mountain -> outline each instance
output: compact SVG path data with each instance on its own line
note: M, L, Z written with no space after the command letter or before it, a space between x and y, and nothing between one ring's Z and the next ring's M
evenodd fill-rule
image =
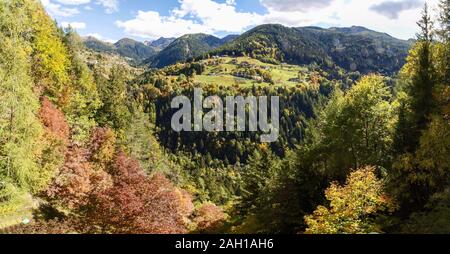
M176 38L168 38L160 37L160 38L154 41L148 42L147 45L154 48L157 51L161 51L171 44L172 42L176 40Z
M229 35L222 39L216 37L211 35L203 34L189 34L181 37L175 40L171 43L159 53L153 57L149 58L144 62L152 67L161 68L181 61L185 61L191 58L197 57L201 55L205 54L221 46L226 43L230 42L239 36L235 35Z
M156 50L152 47L148 46L143 43L131 39L125 38L120 40L114 44L104 42L93 37L86 37L84 41L85 45L90 49L97 52L104 53L118 54L119 55L130 60L131 62L135 63L139 63L148 58L156 54Z
M91 36L89 36L84 38L84 43L86 47L94 51L104 53L117 53L115 48L114 44L102 41Z
M316 63L324 67L336 65L350 71L358 71L362 73L378 72L386 74L393 74L399 70L405 61L411 42L397 39L386 34L373 31L363 27L337 28L326 29L315 27L302 27L292 28L269 24L256 27L217 49L212 53L217 54L240 55L248 55L266 62L285 62L293 64L307 64Z
M120 40L114 44L118 53L123 56L131 58L140 62L155 54L157 54L156 53L155 49L144 44L145 43L138 42L134 40L126 38Z
M240 36L238 35L229 35L221 39L223 44L228 43L238 38Z

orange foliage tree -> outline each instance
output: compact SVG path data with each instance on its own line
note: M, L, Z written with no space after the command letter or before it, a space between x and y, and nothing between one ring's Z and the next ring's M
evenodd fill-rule
M85 222L89 232L114 233L126 233L130 234L145 233L163 234L174 233L187 233L189 222L188 217L193 211L193 206L190 196L185 192L175 187L166 177L161 174L156 174L149 178L140 167L136 160L128 157L121 151L116 157L109 171L113 180L112 186L104 191L99 191L90 196L89 203L85 208L86 216Z

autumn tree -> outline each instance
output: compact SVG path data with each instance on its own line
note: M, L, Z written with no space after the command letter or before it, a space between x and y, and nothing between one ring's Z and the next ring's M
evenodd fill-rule
M227 216L221 208L212 203L204 203L195 211L194 216L194 222L196 225L196 232L207 233L212 233L217 232L224 223L227 218Z
M53 21L48 15L39 1L23 1L22 3L30 20L29 25L32 31L31 44L33 50L32 54L33 70L33 78L36 86L44 89L45 94L49 96L59 106L63 106L68 104L71 98L71 89L69 73L70 65L67 49L63 43L61 36Z
M37 116L39 108L39 100L33 89L33 82L29 72L31 68L29 63L30 45L23 38L26 28L26 19L13 22L15 15L26 15L20 3L10 2L1 2L0 7L0 49L0 164L0 178L2 183L0 189L0 195L6 194L1 200L2 205L9 202L10 198L15 199L11 193L21 193L22 191L36 193L46 188L51 172L40 169L38 156L41 154L42 148L40 141L43 134L43 128Z
M43 97L41 100L42 105L39 111L39 117L44 126L46 127L49 132L66 143L69 141L70 129L65 117L64 113L57 108L47 97Z
M93 130L89 148L89 159L93 166L100 170L106 171L109 164L112 162L116 152L116 137L114 132L110 128L106 127L100 128L100 127Z
M312 215L305 216L305 221L308 226L306 233L326 234L349 233L353 234L358 233L362 233L381 232L382 228L376 223L377 214L393 212L396 207L390 197L385 193L384 186L384 181L378 178L373 167L367 167L351 172L347 179L346 184L342 186L335 182L325 191L325 195L329 203L329 207L322 206L318 206Z
M113 185L104 191L97 192L89 198L89 204L85 207L86 221L86 227L90 227L89 232L114 233L185 233L189 222L187 218L193 211L193 207L190 196L185 192L177 188L161 174L156 174L149 178L140 167L137 161L128 157L122 152L117 155L114 163L109 171L112 176L113 181Z
M365 165L371 165L389 166L391 159L390 151L393 139L393 126L395 122L394 113L390 91L382 77L374 75L362 77L351 89L349 89L345 94L337 90L323 110L319 112L317 118L311 121L307 135L306 146L299 155L305 168L313 167L322 172L333 180L345 178L349 168L358 168Z
M97 191L105 189L110 185L110 176L101 170L96 170L93 164L89 160L89 150L74 145L74 146L69 147L65 157L65 163L53 180L46 193L46 199L57 208L71 212L75 211L82 205L86 204L88 198L93 191Z
M64 35L63 40L64 44L67 49L70 62L69 68L69 73L71 81L71 101L63 108L67 114L72 130L72 140L79 142L85 142L89 140L91 130L96 126L95 117L97 111L101 105L101 101L97 86L92 72L88 67L81 53L86 50L82 40L76 33L76 32L69 27L64 30Z

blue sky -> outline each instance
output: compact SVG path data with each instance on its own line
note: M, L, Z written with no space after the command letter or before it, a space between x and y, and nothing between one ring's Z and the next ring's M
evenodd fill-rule
M421 9L426 0L41 0L48 12L60 25L65 26L71 25L83 36L91 35L103 40L113 42L121 38L127 37L142 41L156 39L160 37L177 37L189 33L207 33L222 37L229 34L238 34L258 25L268 23L277 23L292 27L297 26L320 26L325 28L335 26L339 27L357 25L388 33L396 37L404 39L412 38L417 31L415 23L419 17ZM432 9L436 8L437 0L427 0Z

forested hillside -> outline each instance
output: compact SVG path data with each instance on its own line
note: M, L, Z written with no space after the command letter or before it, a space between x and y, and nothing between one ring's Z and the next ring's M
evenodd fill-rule
M146 60L145 63L153 67L159 68L174 64L181 61L185 61L189 59L206 53L224 44L226 42L212 35L200 34L189 34L181 37L173 41L169 45L156 55Z
M171 44L172 42L176 40L176 38L166 38L162 37L158 39L150 42L147 42L146 45L149 46L153 47L157 52L161 51Z
M96 52L105 53L116 54L123 57L128 60L132 64L137 65L141 63L146 59L157 54L157 49L151 46L146 45L143 43L135 41L131 39L125 38L120 40L113 44L111 43L104 42L93 37L84 38L84 43L87 48L91 49Z
M190 35L176 40L149 61L160 69L144 69L133 67L109 45L98 45L103 53L92 52L73 29L63 29L51 19L38 0L2 0L0 4L0 233L158 234L171 233L292 233L296 234L389 233L450 233L450 32L449 0L441 0L440 15L433 28L426 7L418 23L421 31L413 44L359 27L323 29L313 28L287 28L275 25L260 26L225 44L223 40L205 35ZM280 134L277 143L260 143L260 132L176 132L171 128L172 100L177 94L192 98L194 88L203 88L204 95L233 96L263 95L280 97ZM125 49L134 44L122 40Z
M248 55L266 62L285 62L293 64L319 64L323 69L336 65L348 71L357 71L365 73L377 72L390 75L398 71L403 64L410 45L408 41L399 40L388 35L369 30L363 27L337 28L324 29L316 27L308 27L290 28L279 25L273 25L269 24L256 27L227 44L217 50L217 54L240 55Z
M200 34L188 34L176 39L161 38L153 42L145 44L128 39L123 39L113 45L90 37L86 38L85 44L89 49L99 52L115 53L133 59L138 63L142 62L150 67L161 68L180 62L184 62L193 58L207 58L213 55L249 56L268 63L277 63L286 62L292 64L318 64L322 68L333 68L337 66L348 71L357 71L364 73L378 72L389 75L396 73L404 64L407 53L412 41L406 41L394 38L387 34L376 32L362 27L336 28L324 29L316 27L308 27L290 28L279 25L261 25L241 35L230 35L220 39L212 35Z

